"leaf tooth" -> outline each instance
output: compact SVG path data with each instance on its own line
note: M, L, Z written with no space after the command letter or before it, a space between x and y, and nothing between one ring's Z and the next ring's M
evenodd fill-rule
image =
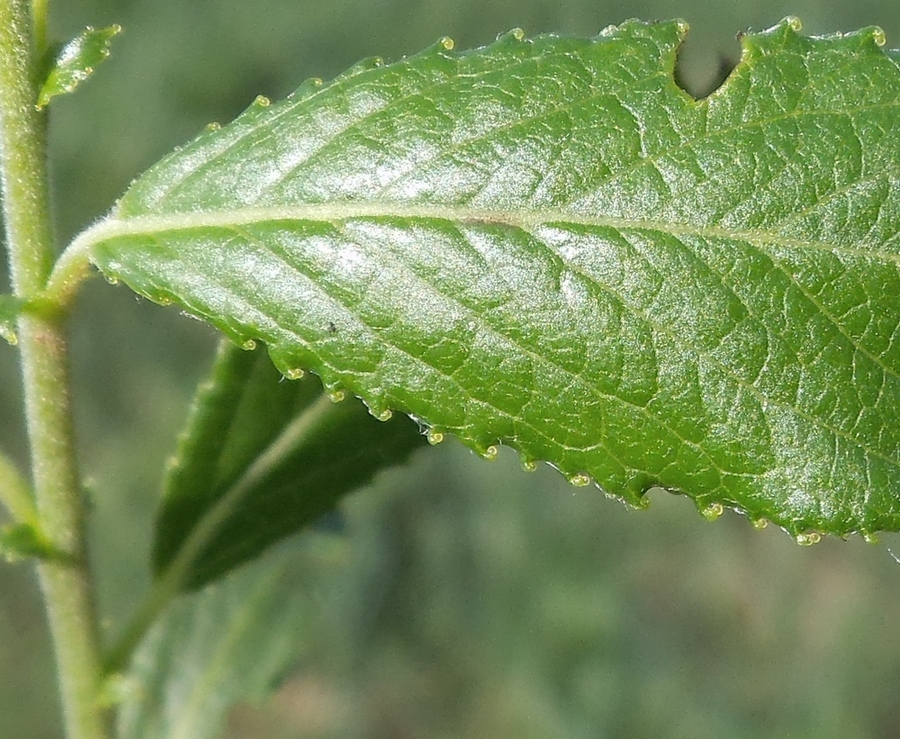
M317 77L307 79L303 82L292 92L287 96L286 101L297 102L313 95L321 90L324 84L321 78Z
M675 30L675 38L667 43L678 46L685 38L689 30L689 24L682 19L655 23L649 23L635 19L628 19L619 24L612 24L605 27L597 34L597 38L612 38L623 36L637 38L652 36L656 35L656 29L670 27Z
M363 399L363 401L371 415L379 421L385 422L391 419L393 415L393 411L383 403L369 399Z
M496 44L501 45L505 43L509 44L521 42L526 40L526 36L525 31L521 28L517 27L505 32L498 34L496 38Z
M885 32L880 26L873 25L865 27L853 32L844 34L837 34L837 38L846 42L851 42L855 41L859 48L872 47L880 48L884 46L887 40Z
M519 454L520 462L522 469L527 472L534 472L537 468L537 462L527 454L520 452Z
M379 56L373 56L361 60L336 77L334 81L342 80L346 80L365 72L380 68L384 66L384 59Z
M707 521L715 521L723 514L724 508L721 503L715 502L703 507L699 508L701 514Z
M445 438L444 432L433 427L426 430L426 436L427 440L430 445L435 446L443 442Z
M817 532L812 531L808 532L803 532L795 535L795 540L799 546L810 546L817 543L821 540L821 535Z
M252 337L248 337L227 324L216 324L217 327L237 346L245 349L247 341L253 341ZM182 311L183 316L186 312ZM193 314L187 313L188 316Z
M615 24L609 24L600 30L597 36L600 37L608 37L616 35L619 31L619 26Z
M244 124L250 124L254 123L256 119L266 114L271 104L271 100L267 97L263 95L257 95L254 99L228 126L230 128L236 128L235 124L239 123ZM208 126L204 131L207 135L211 133L215 134L218 129L210 129ZM188 144L191 145L197 144L197 140Z
M171 454L166 459L164 465L164 471L166 476L170 475L174 472L178 470L183 466L180 458L176 454ZM177 437L178 444L180 444L186 440L187 435L183 430Z
M871 26L863 30L859 33L867 33L870 37L872 41L876 46L881 47L885 46L887 40L885 32L878 26Z
M659 488L655 485L651 485L643 488L639 491L626 487L613 493L602 488L607 497L624 503L635 510L642 510L646 509L650 506L651 500L646 494L652 489ZM673 494L680 494L682 491L671 489L666 489L666 492Z
M501 440L494 437L477 436L472 434L467 433L460 429L454 429L452 433L465 445L482 458L488 461L493 461L499 456L499 448L502 444Z
M293 381L302 379L306 373L304 369L300 368L292 368L284 371L283 374L286 379Z
M496 444L489 445L480 453L482 458L488 461L494 461L498 457L499 453L499 449Z
M582 473L578 473L571 475L566 475L566 478L570 485L577 487L585 487L591 484L592 481L589 475Z

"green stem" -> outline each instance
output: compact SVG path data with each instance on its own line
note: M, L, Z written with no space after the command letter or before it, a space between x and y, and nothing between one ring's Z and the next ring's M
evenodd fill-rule
M38 565L54 646L68 739L106 739L109 735L107 712L97 704L101 677L96 616L92 596L92 582L86 554L84 512L75 455L69 388L68 352L62 316L25 314L19 321L19 340L34 488L40 527L55 549L66 554L70 561L47 560ZM45 285L54 258L47 178L45 117L36 110L37 64L30 3L26 0L0 0L0 162L6 235L14 294L26 300L38 295Z
M47 28L48 0L32 0L32 16L35 59L40 60L43 56L47 49Z

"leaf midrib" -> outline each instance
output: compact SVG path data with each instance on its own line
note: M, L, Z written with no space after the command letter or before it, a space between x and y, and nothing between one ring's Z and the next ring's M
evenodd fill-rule
M900 254L830 242L800 239L758 229L735 229L656 220L587 215L558 209L490 209L456 206L369 202L347 202L343 203L315 203L284 206L252 206L222 210L154 215L142 215L120 218L113 215L83 232L72 243L67 251L72 253L89 252L92 246L108 239L210 228L232 228L254 224L291 221L322 222L336 224L356 219L387 218L446 221L455 224L511 227L527 231L543 226L559 225L632 230L647 230L679 237L689 235L761 245L781 246L787 249L821 251L900 265Z
M139 216L123 219L112 217L83 233L77 241L86 240L85 247L109 238L159 234L207 228L235 228L246 225L284 221L322 222L336 225L357 219L384 218L400 218L446 221L455 225L500 225L527 231L554 224L630 230L653 230L675 236L694 235L760 244L771 244L849 253L853 255L871 257L879 253L816 242L809 242L781 237L758 231L737 231L716 227L701 227L657 221L576 215L559 210L519 210L477 209L461 206L413 205L368 202L364 203L335 203L269 207L250 207L210 212ZM848 432L814 418L792 404L777 403L893 465L899 462L863 443ZM727 367L720 367L762 401L772 402L751 385L735 375ZM884 254L885 260L900 263L900 255ZM669 333L665 327L655 326L664 333ZM718 361L701 352L718 366ZM882 367L884 362L873 356Z

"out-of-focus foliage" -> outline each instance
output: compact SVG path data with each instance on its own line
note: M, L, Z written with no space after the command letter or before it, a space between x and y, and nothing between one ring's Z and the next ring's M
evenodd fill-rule
M215 739L220 736L230 707L237 699L269 696L272 680L278 680L292 665L309 635L307 623L314 608L308 597L311 570L321 563L317 556L298 542L288 542L238 573L232 573L215 586L181 599L157 622L140 647L122 687L117 736L121 739Z
M655 495L648 512L629 512L592 490L573 491L549 468L528 477L510 457L488 464L453 446L420 454L410 468L384 476L377 489L351 499L347 537L333 541L344 555L316 567L308 597L317 607L302 661L272 702L234 712L231 737L421 737L774 736L856 738L900 733L895 693L900 646L895 626L900 608L900 569L881 548L835 540L802 550L777 529L759 533L729 514L713 525L702 521L686 501ZM891 47L900 45L900 7L880 0L770 0L754 3L575 2L391 0L197 0L76 1L52 4L51 34L69 39L87 24L125 27L101 73L52 105L52 152L62 241L103 213L134 176L211 121L229 121L259 93L280 99L309 76L331 77L367 55L396 59L450 34L464 48L482 44L508 28L588 34L628 17L685 17L693 28L683 57L687 82L699 91L714 79L721 58L737 61L736 30L768 27L789 13L800 16L809 34L880 24ZM96 281L80 297L73 326L81 454L92 510L93 557L101 572L101 608L115 630L149 579L150 537L163 462L174 446L195 383L210 361L216 337L206 327ZM24 567L3 566L0 577L0 736L58 739L52 660L34 579ZM25 460L14 348L0 343L0 437Z
M406 462L413 452L427 443L416 424L404 416L378 421L358 402L335 403L324 393L320 382L313 377L286 382L262 350L251 354L225 339L221 342L211 376L195 398L190 421L163 484L163 500L157 521L153 566L158 577L177 564L187 548L196 547L179 578L183 589L193 589L253 558L275 542L311 525L333 509L342 496L368 483L380 470ZM192 538L209 523L209 515L217 521L199 544Z
M587 489L573 489L548 467L526 476L508 449L494 463L484 463L458 445L419 455L410 470L417 478L393 470L375 490L350 500L343 563L334 561L341 580L331 583L323 570L313 596L321 603L305 658L272 702L234 712L229 739L251 736L278 739L389 739L400 736L589 739L600 737L756 738L764 735L836 739L894 735L900 727L895 699L899 648L893 617L900 607L899 567L881 550L859 540L830 540L802 549L775 527L756 532L739 515L726 514L714 524L701 521L689 500L655 491L649 509L638 514Z

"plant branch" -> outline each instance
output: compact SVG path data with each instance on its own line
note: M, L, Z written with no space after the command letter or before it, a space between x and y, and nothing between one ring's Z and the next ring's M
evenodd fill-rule
M55 549L66 555L62 560L45 560L38 565L54 646L67 734L70 739L104 739L109 736L107 712L99 706L100 666L97 627L92 596L92 582L86 554L84 513L74 446L67 345L61 315L22 314L18 330L34 488L40 529ZM27 301L43 290L54 259L46 165L46 119L35 108L39 68L30 3L26 0L0 0L0 165L7 244L14 294Z

